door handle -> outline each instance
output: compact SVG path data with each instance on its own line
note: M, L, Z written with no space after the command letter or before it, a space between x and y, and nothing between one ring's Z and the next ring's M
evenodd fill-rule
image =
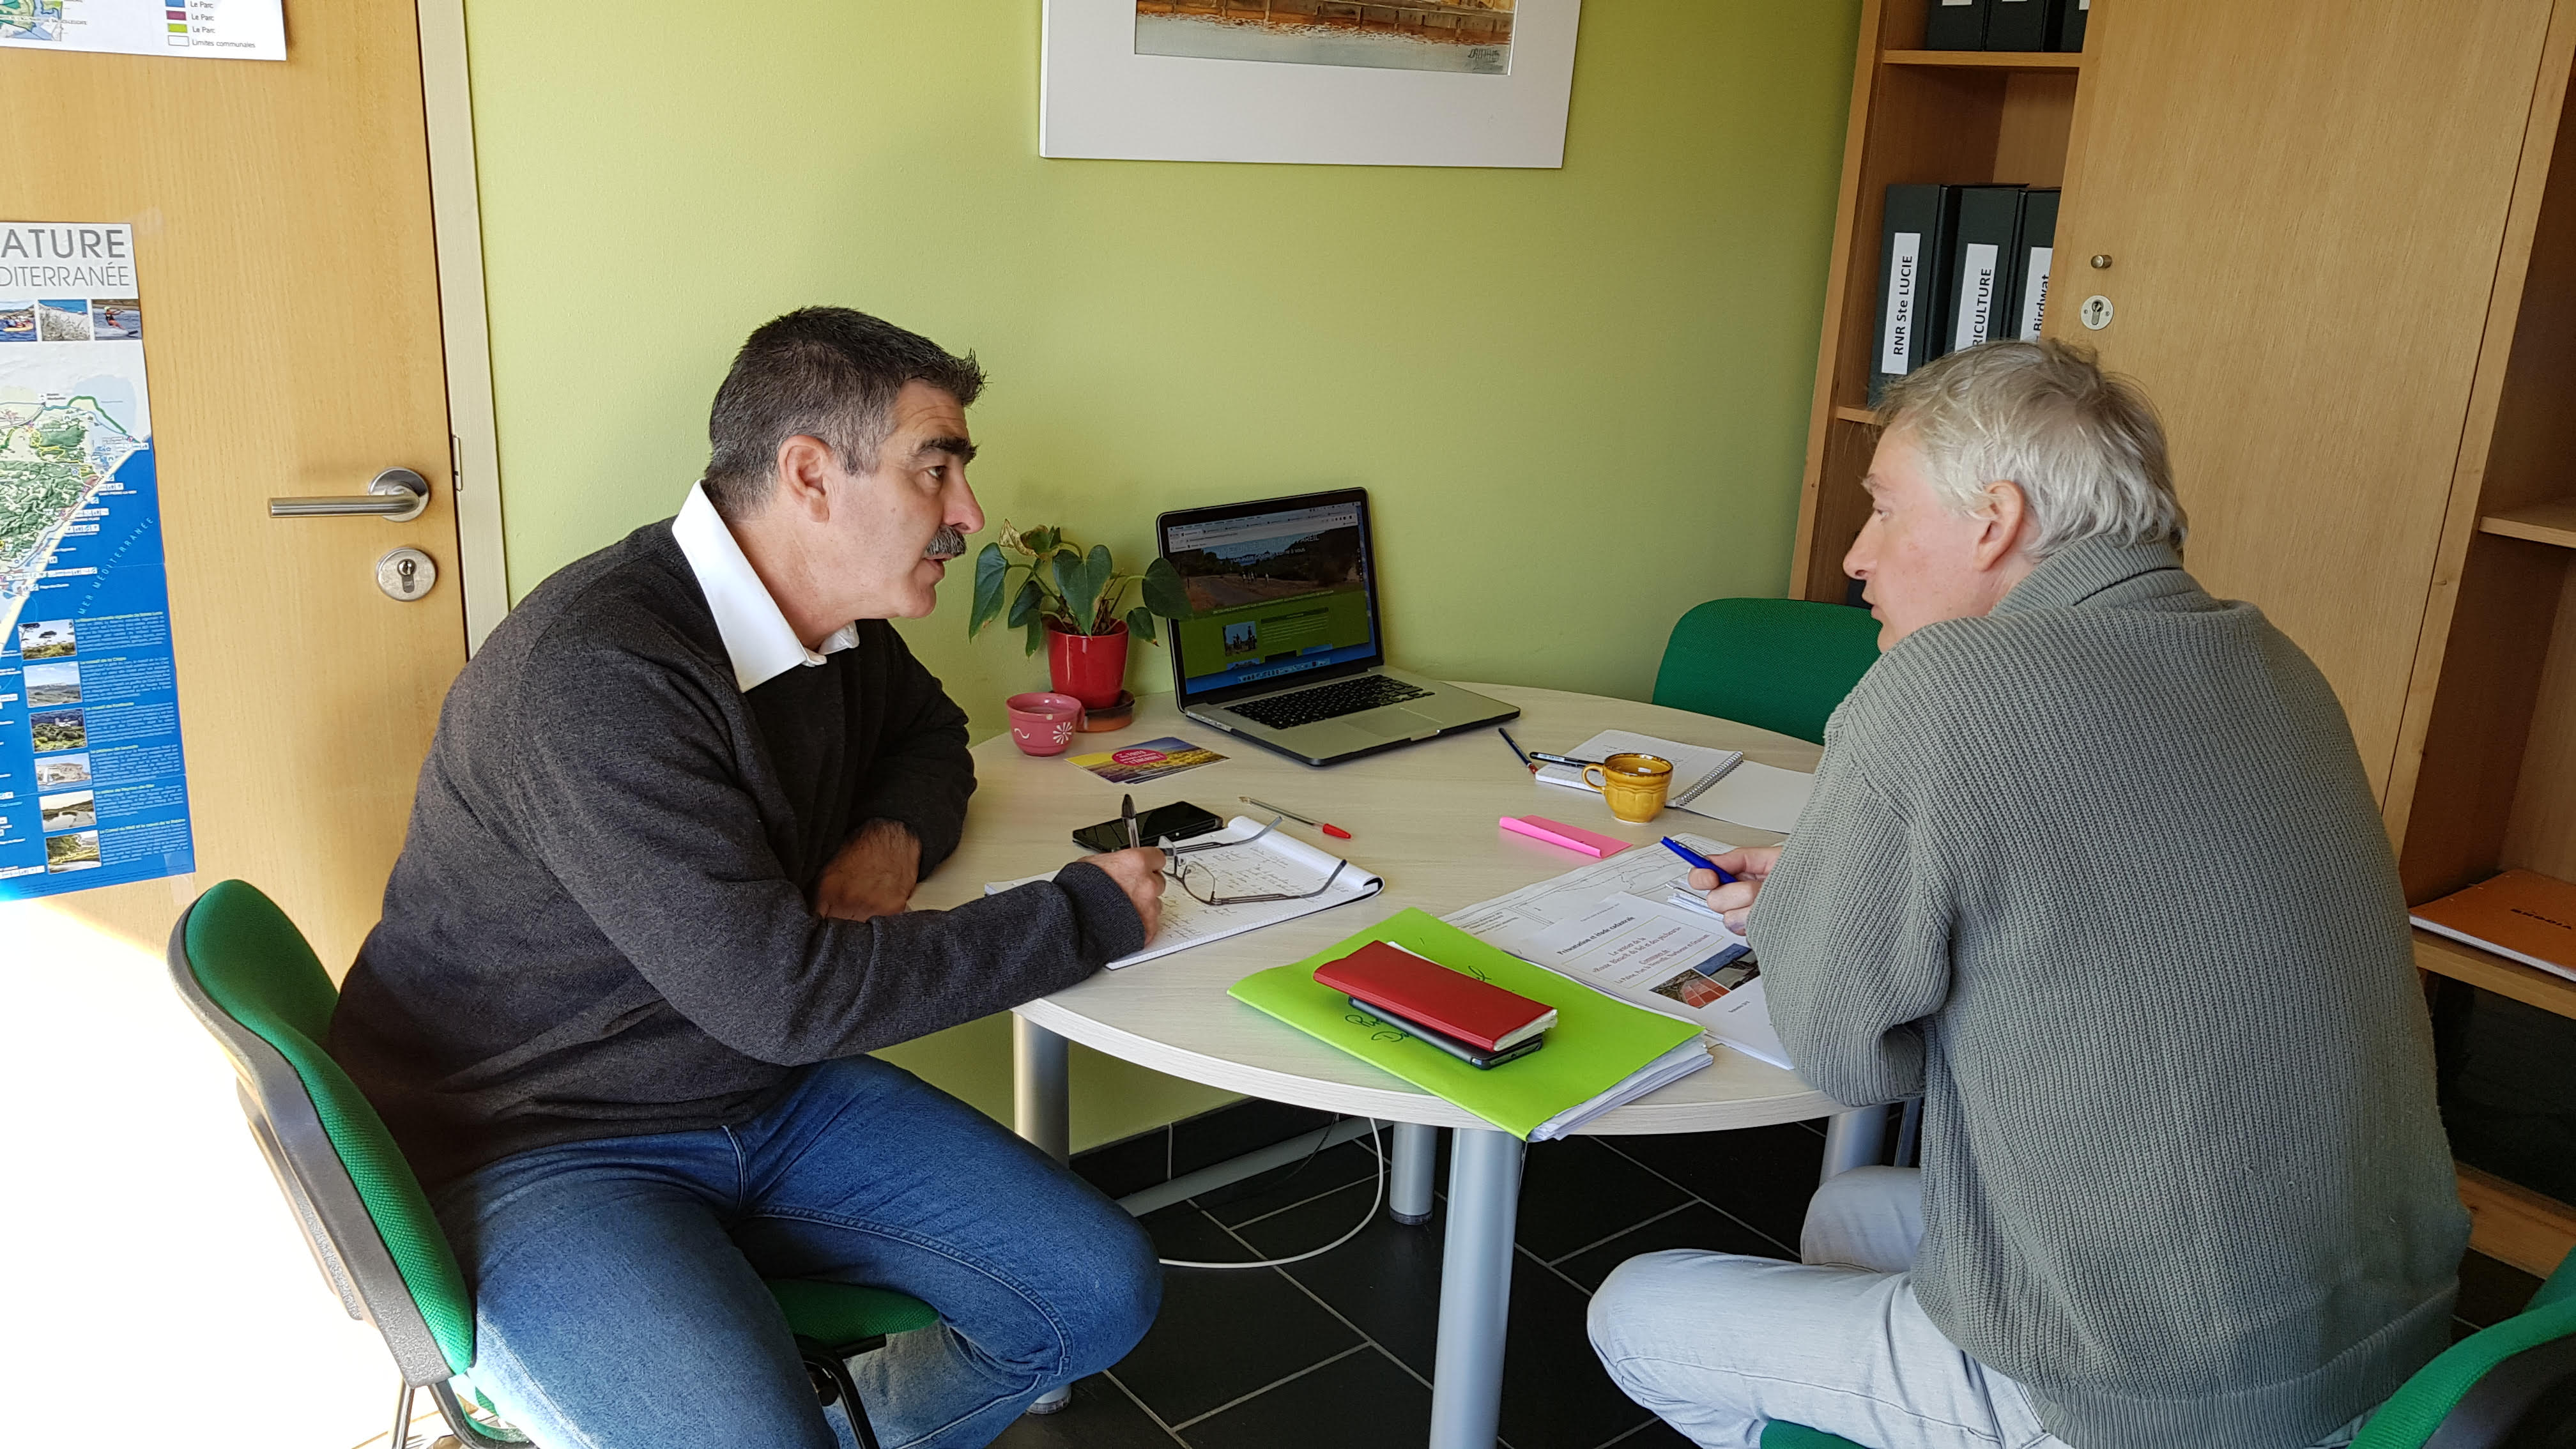
M405 468L390 468L373 477L364 495L297 497L274 497L268 500L268 513L274 517L375 516L397 523L420 517L429 503L430 485L418 472Z

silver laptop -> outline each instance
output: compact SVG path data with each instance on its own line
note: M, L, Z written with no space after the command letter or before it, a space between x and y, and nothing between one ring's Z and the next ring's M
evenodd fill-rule
M1187 717L1319 767L1371 752L1514 719L1519 709L1463 688L1386 667L1366 491L1346 490L1166 513L1157 518L1158 549L1179 572L1197 612L1168 626L1178 700Z

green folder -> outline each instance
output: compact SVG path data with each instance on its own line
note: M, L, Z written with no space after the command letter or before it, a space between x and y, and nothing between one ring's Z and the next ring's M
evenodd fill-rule
M1567 977L1533 965L1417 909L1409 908L1300 962L1255 973L1234 984L1229 994L1526 1140L1531 1131L1555 1116L1606 1092L1649 1063L1701 1033L1695 1025L1629 1005ZM1448 967L1556 1008L1560 1016L1539 1051L1482 1071L1353 1007L1344 994L1315 982L1313 971L1374 941L1388 941Z

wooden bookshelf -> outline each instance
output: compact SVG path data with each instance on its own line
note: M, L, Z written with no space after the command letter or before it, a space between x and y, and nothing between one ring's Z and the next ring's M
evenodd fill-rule
M2576 500L2562 499L2533 504L2484 517L2480 521L2480 531L2500 536L2518 538L2562 548L2576 548ZM2569 399L2569 406L2576 406L2576 399Z
M1864 0L1789 592L1819 602L1846 598L1840 562L1869 512L1860 482L1878 440L1866 393L1875 347L1882 200L1891 183L2062 185L2047 333L2095 346L2106 366L2138 379L2165 417L2192 531L2185 561L2213 594L2253 601L2311 656L2339 695L2397 855L2407 901L2422 903L2515 867L2576 881L2576 498L2566 461L2576 454L2576 109L2566 105L2576 48L2576 0L2487 0L2467 10L2390 0L2250 9L2213 0L2094 0L2082 56L1923 51L1925 0ZM2576 1237L2576 1208L2463 1172L2483 1249L2544 1272ZM2414 956L2422 970L2576 1020L2576 983L2420 932ZM2097 291L2116 304L2111 326L2089 331L2074 320L2082 299Z
M1948 67L2030 72L2068 71L2081 70L2083 59L2078 53L1918 50L1886 50L1878 57L1881 64L1897 66Z
M1922 50L1926 0L1865 0L1825 309L1791 588L1798 597L1839 602L1846 594L1839 563L1868 513L1860 483L1877 438L1867 396L1875 324L1879 233L1886 186L1901 183L2012 183L2057 187L2064 177L2083 54Z
M2419 969L2469 984L2570 1019L2576 1019L2576 982L2510 959L2418 928L2413 933L2415 962Z

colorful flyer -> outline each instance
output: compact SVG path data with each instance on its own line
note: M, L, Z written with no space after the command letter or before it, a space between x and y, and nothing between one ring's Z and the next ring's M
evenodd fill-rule
M286 55L282 0L0 0L0 48L104 52L164 57L284 60Z
M185 873L194 869L144 360L144 323L128 226L0 223L0 901Z
M1069 761L1114 784L1129 785L1146 783L1199 766L1219 761L1227 757L1175 737L1167 737L1110 751L1068 757Z

